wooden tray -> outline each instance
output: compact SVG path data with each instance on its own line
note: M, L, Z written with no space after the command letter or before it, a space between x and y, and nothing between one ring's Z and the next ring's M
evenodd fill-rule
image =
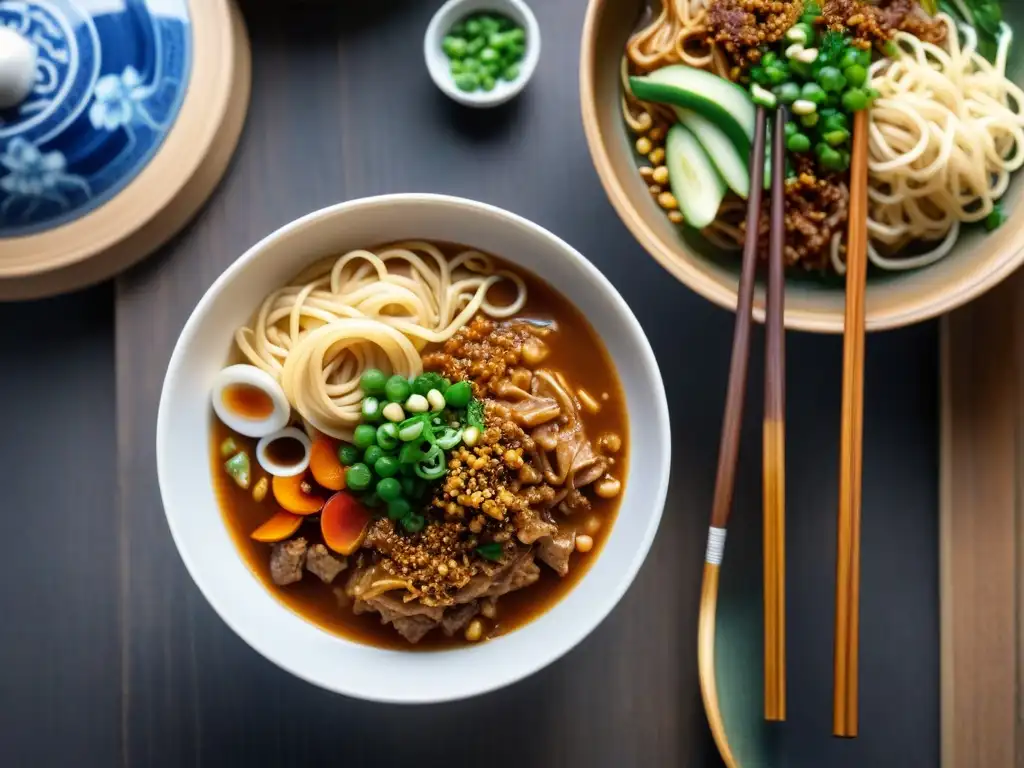
M237 145L248 107L251 79L250 49L244 24L232 0L188 0L192 33L192 67L188 91L173 126L157 152L136 178L106 204L69 223L38 234L0 239L0 300L31 299L77 289L110 277L150 254L173 236L195 215L219 182Z
M1024 366L1024 273L1019 273L984 298L944 319L942 349L943 383L940 559L942 628L942 768L1017 768L1024 765L1024 664L1024 612L1024 540Z

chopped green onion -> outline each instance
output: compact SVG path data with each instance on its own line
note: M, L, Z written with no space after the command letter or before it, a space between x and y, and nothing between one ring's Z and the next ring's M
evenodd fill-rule
M817 110L817 105L813 102L803 99L798 99L792 106L792 111L798 115L809 115L815 113Z
M991 213L985 218L985 227L990 232L994 231L1000 227L1006 220L1006 216L1001 202L997 201Z
M869 105L868 95L863 90L857 89L852 89L843 94L842 99L842 103L845 109L851 112L855 112L865 110Z
M240 451L227 460L224 464L224 468L229 475L240 488L248 489L251 481L251 467L248 454L244 451Z
M812 128L818 125L820 119L819 114L815 113L800 116L800 121L803 126L808 128Z
M826 102L827 94L821 86L813 82L808 82L803 85L801 89L801 98L820 106Z
M378 420L381 416L381 404L377 397L367 396L363 398L361 406L362 418L367 421L373 421Z
M823 133L822 137L831 147L839 147L845 144L850 138L850 133L844 129L840 129Z
M417 439L422 435L424 427L424 422L422 418L414 417L403 422L398 429L398 436L401 441L407 443Z
M770 91L755 83L751 88L752 99L756 105L771 109L777 106L778 101L775 95Z
M425 455L418 443L414 442L407 442L402 445L399 454L399 462L403 465L413 465L422 459Z
M416 463L415 468L416 475L425 480L431 481L439 478L445 474L447 469L444 452L440 447L435 445L425 457Z
M446 451L450 450L460 443L462 439L463 430L449 427L445 427L442 431L440 436L436 437L436 444Z
M385 450L392 450L398 446L399 438L398 427L392 421L379 426L376 431L376 437L378 445Z
M501 543L497 542L490 542L490 543L479 545L475 550L477 554L484 558L495 562L500 561L503 554L503 547Z

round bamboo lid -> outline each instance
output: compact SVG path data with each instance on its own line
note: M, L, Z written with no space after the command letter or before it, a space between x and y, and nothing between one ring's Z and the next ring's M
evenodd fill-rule
M204 203L224 173L241 133L250 92L250 52L244 26L231 0L0 0L0 300L36 298L71 290L106 279L148 255L181 229Z

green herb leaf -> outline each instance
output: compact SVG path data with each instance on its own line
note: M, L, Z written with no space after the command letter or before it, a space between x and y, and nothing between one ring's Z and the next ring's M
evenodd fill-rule
M475 551L482 557L488 560L496 562L501 560L503 552L503 547L501 543L495 542L481 545L477 547Z
M471 427L475 427L482 431L484 428L484 410L483 403L479 400L475 398L468 403L467 409L466 424Z
M1003 209L1001 202L996 202L994 209L985 219L985 226L988 231L993 231L999 228L1006 220L1006 215Z
M446 380L439 374L435 372L426 372L414 378L412 385L413 392L424 396L432 389L437 389L443 394L447 388Z

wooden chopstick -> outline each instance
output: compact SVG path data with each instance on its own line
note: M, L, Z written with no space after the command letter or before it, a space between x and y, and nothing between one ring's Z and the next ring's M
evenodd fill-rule
M715 637L719 573L725 546L726 530L731 512L746 387L761 211L763 194L766 145L766 113L764 107L758 107L754 141L750 164L751 191L748 202L747 223L725 409L723 421L715 490L704 568L698 632L698 661L702 695L710 726L727 767L739 765L729 750L718 701L715 668Z
M843 383L842 434L840 457L840 492L837 539L835 641L834 650L834 736L855 737L858 732L858 675L861 498L862 479L863 395L865 332L865 303L868 235L867 230L867 182L868 124L866 110L856 113L854 124L847 254L847 275Z
M784 721L786 716L785 537L785 360L784 337L784 271L783 254L785 243L784 217L786 160L785 131L787 119L784 107L776 111L773 131L771 213L769 252L769 273L766 315L766 371L763 431L763 559L764 577L763 590L764 612L764 718L769 721Z

